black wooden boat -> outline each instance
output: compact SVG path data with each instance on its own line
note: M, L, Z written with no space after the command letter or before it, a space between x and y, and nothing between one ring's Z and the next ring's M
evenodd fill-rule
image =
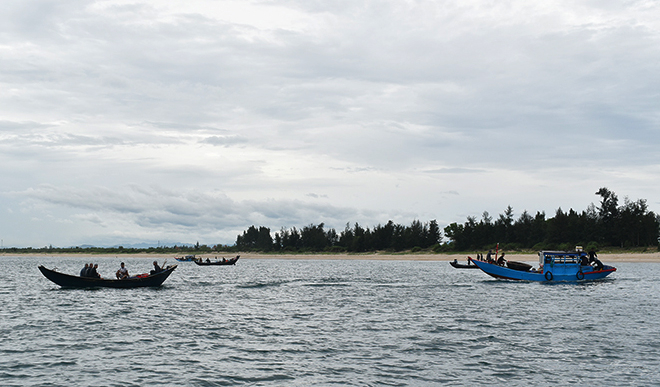
M44 276L61 287L72 288L91 288L98 287L121 288L156 287L161 286L162 284L176 268L177 264L169 266L162 271L153 275L145 274L130 277L126 279L111 279L83 277L61 273L44 267L41 264L38 268Z
M526 272L532 269L532 265L523 262L513 261L507 261L507 267L518 271L524 271Z
M197 265L204 266L225 265L235 265L240 256L235 257L227 260L227 259L211 261L204 261L200 259L194 261Z
M458 269L478 269L478 266L471 264L471 261L468 261L468 264L464 264L458 263L459 262L455 259L454 261L450 261L450 265Z

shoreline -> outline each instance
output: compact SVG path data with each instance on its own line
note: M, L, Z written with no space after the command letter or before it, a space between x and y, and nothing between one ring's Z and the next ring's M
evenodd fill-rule
M437 261L446 262L455 260L465 262L468 255L454 254L352 254L271 254L249 253L226 253L220 252L212 254L200 254L196 256L203 259L208 258L212 259L225 257L230 258L240 254L241 260L258 259L303 260L372 260L395 261ZM134 258L157 259L174 259L175 255L167 254L141 253L137 254L88 254L80 253L58 254L13 254L1 253L0 257L15 257L38 258L65 257L98 258ZM597 255L603 263L612 262L629 262L640 263L649 262L660 263L660 251L650 253L604 253ZM535 254L511 254L506 257L513 261L534 262L538 261L538 256Z

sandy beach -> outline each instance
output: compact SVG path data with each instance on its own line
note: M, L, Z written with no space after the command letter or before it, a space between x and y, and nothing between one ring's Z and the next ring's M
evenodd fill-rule
M419 261L452 261L456 259L460 261L466 261L467 255L455 254L382 254L375 253L367 254L270 254L248 253L215 253L196 255L202 259L228 258L239 255L241 260L256 259L310 260L374 260ZM601 253L597 255L603 263L624 262L660 262L660 251L650 253ZM53 257L63 256L98 257L113 257L122 258L126 257L152 259L174 259L174 255L168 254L150 254L146 253L138 254L14 254L2 253L0 256ZM513 254L507 253L507 258L516 261L535 262L539 257L535 254Z

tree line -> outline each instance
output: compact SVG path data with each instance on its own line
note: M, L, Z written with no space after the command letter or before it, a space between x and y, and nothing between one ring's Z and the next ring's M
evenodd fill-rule
M508 250L532 249L536 250L547 249L571 249L578 245L591 249L596 249L607 246L624 248L658 246L658 237L660 222L660 217L649 210L645 198L632 201L625 197L623 204L619 204L619 199L615 193L606 188L601 188L595 193L601 197L598 208L592 202L588 208L580 212L570 209L567 213L560 208L556 210L554 217L547 219L544 212L538 212L533 216L525 211L515 220L511 206L495 220L485 211L479 221L474 217L468 217L464 224L453 223L444 228L445 235L449 240L449 250L464 251L486 249L498 243Z
M333 228L325 229L324 222L317 225L311 224L300 229L294 227L287 229L283 228L272 236L270 228L250 226L242 235L238 235L235 245L236 250L244 251L283 252L291 251L300 252L351 252L384 251L399 251L413 249L426 249L438 246L442 240L441 231L435 219L425 223L415 219L409 226L397 224L390 220L384 225L378 225L372 228L362 227L356 222L352 227L347 223L343 231L338 232Z
M491 250L496 244L507 250L571 249L578 245L591 249L611 246L625 248L659 246L660 216L649 210L645 198L632 201L627 198L620 205L617 195L607 188L600 188L596 193L601 199L598 207L592 203L585 210L578 212L572 209L566 212L559 207L552 218L547 218L545 212L538 212L533 216L525 210L516 220L511 205L495 219L487 212L483 212L481 219L469 216L463 224L451 223L441 231L436 220L423 223L417 220L406 226L391 222L371 228L362 227L356 222L352 227L347 223L345 229L339 232L332 228L326 230L323 223L297 228L282 229L272 234L270 228L251 226L237 237L234 249L241 251L284 252L288 251L307 252L346 252L432 250L436 252Z
M175 255L194 254L203 254L207 253L231 251L233 247L222 245L209 246L197 244L193 245L176 245L170 246L148 247L141 248L137 247L125 247L121 246L109 247L99 247L91 246L83 247L79 246L65 247L53 247L52 245L37 248L29 247L5 247L0 250L3 253L26 254L64 254L68 253L81 254L110 254L125 255L145 253L154 254L171 254Z

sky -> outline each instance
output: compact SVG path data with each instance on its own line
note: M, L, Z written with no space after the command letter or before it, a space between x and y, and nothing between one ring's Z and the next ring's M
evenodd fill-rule
M391 221L404 225L436 219L441 228L487 211L495 218L511 205L516 219L524 211L552 216L558 208L581 211L601 199L594 193L605 186L622 199L646 199L650 210L660 213L660 3L653 1L463 1L172 0L3 0L0 4L0 236L2 247L21 247L195 243L231 245L251 225L268 227L273 231L322 223L341 232L347 224L371 227Z

